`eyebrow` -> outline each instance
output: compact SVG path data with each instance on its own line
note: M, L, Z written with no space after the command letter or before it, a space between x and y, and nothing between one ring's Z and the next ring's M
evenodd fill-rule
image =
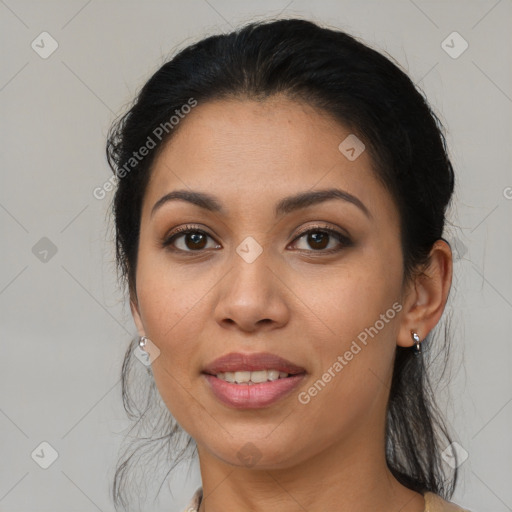
M284 198L277 203L275 207L275 216L278 217L317 204L330 200L336 199L345 201L358 207L369 218L373 218L370 212L360 199L344 190L333 188L323 190L309 191ZM154 205L151 211L150 217L160 208L165 204L171 201L178 200L186 201L206 210L222 214L226 213L218 199L208 193L186 190L175 190L161 197Z

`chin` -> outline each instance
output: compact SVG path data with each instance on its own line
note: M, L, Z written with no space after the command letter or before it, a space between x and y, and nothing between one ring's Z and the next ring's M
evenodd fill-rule
M260 470L272 470L289 468L299 462L298 457L301 452L300 448L297 442L284 443L277 437L274 444L268 442L268 438L261 437L250 440L244 435L244 440L239 442L232 440L229 444L229 450L224 446L219 450L211 450L217 457L227 464L240 468Z

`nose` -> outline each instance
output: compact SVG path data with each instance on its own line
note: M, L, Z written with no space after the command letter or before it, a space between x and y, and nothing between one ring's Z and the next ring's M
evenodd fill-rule
M290 313L286 295L287 289L278 275L278 270L271 267L269 260L264 252L255 260L249 263L235 253L232 259L232 267L218 289L214 314L216 322L224 328L237 329L246 332L267 331L282 327L288 322Z

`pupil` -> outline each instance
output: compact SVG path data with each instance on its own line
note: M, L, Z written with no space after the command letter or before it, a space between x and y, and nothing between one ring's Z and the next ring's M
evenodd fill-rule
M189 242L191 240L195 248L199 248L197 247L202 248L202 246L200 247L200 246L202 240L204 244L204 238L205 238L202 234L198 233L187 234Z
M327 239L329 235L325 233L312 233L314 234L310 234L310 238L313 239L313 243L312 247L314 248L321 249L325 248L326 244L321 241L325 242ZM319 246L315 244L320 244L320 246Z

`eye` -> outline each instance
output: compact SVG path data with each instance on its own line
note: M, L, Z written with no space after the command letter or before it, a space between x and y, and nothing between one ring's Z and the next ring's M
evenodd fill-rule
M352 245L352 241L346 236L340 232L331 228L324 226L316 226L314 227L302 232L294 241L295 242L303 238L307 237L305 240L313 250L305 249L298 249L301 250L305 250L311 252L315 252L334 253L339 251L344 247L348 247ZM333 237L338 242L338 246L333 248L327 249L326 248Z
M162 246L176 251L189 252L199 252L206 248L208 238L212 238L208 233L193 226L184 226L177 229L173 232L163 241ZM177 247L173 244L179 240L182 239L182 247ZM214 248L218 248L221 246L217 244Z

